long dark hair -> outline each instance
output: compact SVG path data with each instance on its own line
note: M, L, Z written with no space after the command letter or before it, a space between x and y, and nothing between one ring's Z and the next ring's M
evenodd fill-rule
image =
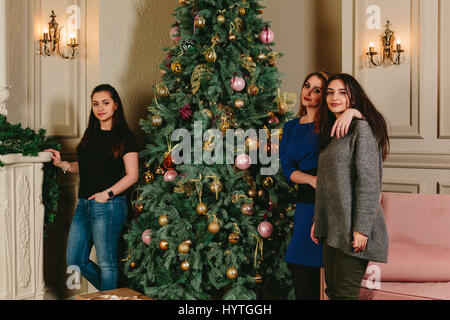
M316 76L321 79L323 85L322 86L322 92L326 86L327 82L331 75L331 74L326 71L317 71L308 75L305 79L301 88L303 89L308 81L314 76ZM298 118L302 118L303 116L307 115L307 111L306 107L302 105L301 96L301 92L300 95L300 107L299 112L297 116Z
M322 99L321 104L316 120L316 132L320 134L320 139L321 151L325 150L331 141L331 130L336 120L335 115L329 110L327 102L327 92L329 84L335 80L342 80L346 87L348 96L350 103L350 107L359 110L365 118L370 126L379 144L379 146L382 152L384 162L389 154L390 148L389 138L387 130L387 123L384 117L376 108L366 94L364 90L355 78L347 74L336 74L331 77L327 83L325 92Z
M117 108L114 113L113 117L112 132L112 147L111 154L113 154L114 159L116 159L123 155L125 148L125 135L131 132L124 115L123 105L119 95L115 88L108 84L103 84L96 87L91 94L91 102L95 93L102 92L108 92L110 95L112 100L117 104ZM88 126L80 143L76 149L85 148L92 138L96 131L100 129L100 121L96 118L92 108L91 111Z

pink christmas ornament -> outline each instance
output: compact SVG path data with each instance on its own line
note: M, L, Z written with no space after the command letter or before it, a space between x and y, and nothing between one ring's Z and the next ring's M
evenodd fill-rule
M174 41L178 41L182 38L181 37L179 30L179 27L173 27L170 31L170 39Z
M235 162L236 167L242 170L244 170L248 169L251 165L251 158L246 154L240 154L242 155L238 155Z
M272 224L266 221L265 221L260 224L259 223L258 230L259 234L264 238L268 238L273 234L273 230L274 228Z
M266 43L264 44L269 44L273 42L275 37L275 36L272 30L267 27L262 31L261 32L259 38L261 42Z
M178 176L178 173L174 170L170 170L166 172L164 176L164 181L167 182L171 182L175 181Z
M152 230L148 229L144 231L142 235L142 241L147 245L149 245L152 240L152 238L151 234Z
M245 88L246 84L245 80L241 77L236 76L231 79L231 85L232 89L238 92L242 91Z

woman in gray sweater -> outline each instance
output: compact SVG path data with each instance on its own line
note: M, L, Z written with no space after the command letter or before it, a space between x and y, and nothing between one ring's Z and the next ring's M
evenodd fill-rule
M386 122L382 115L376 109L359 84L351 75L339 74L330 78L317 119L317 129L321 137L321 150L318 168L315 214L311 237L315 243L323 242L323 258L328 298L335 300L349 299L357 300L359 296L360 286L369 261L387 263L388 249L388 237L382 208L380 203L383 163L389 152L389 141ZM331 131L335 122L349 108L354 108L360 111L366 120L354 120L345 131L349 133L344 139L331 138Z

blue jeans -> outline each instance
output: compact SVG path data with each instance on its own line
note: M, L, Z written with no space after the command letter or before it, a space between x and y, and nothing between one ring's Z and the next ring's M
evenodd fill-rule
M128 211L125 194L114 198L104 203L100 203L94 200L78 199L78 203L70 230L67 247L66 260L68 266L75 266L79 268L81 275L85 278L99 291L104 291L116 289L119 274L118 263L118 242ZM89 259L90 253L93 245L95 245L97 255L98 265L93 262Z

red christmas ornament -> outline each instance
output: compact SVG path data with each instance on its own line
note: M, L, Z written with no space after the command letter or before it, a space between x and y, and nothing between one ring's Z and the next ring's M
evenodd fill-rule
M189 121L193 115L194 114L192 110L190 105L186 104L184 107L179 110L180 117L185 121Z
M269 118L268 123L271 125L278 125L279 123L279 118L276 116L272 116L274 117Z
M163 162L163 165L166 170L170 170L175 168L175 164L171 154L170 154L166 156Z

